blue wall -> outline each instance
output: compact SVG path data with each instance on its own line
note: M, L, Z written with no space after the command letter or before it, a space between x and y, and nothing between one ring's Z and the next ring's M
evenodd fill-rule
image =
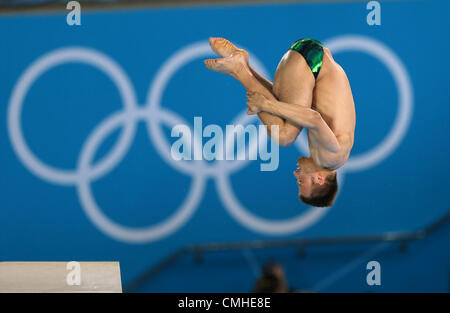
M404 231L422 228L449 210L450 147L446 138L449 132L450 96L448 92L450 63L444 52L449 50L450 23L446 15L450 6L447 1L382 2L382 26L367 26L365 3L216 6L92 12L82 12L82 26L67 26L64 13L0 16L0 260L120 260L125 284L150 266L185 244L262 239L371 234L387 231ZM197 161L180 167L166 161L167 155L156 143L170 142L170 122L182 120L192 125L194 116L202 116L204 124L225 125L245 113L245 93L239 83L228 77L205 70L202 60L211 56L207 46L208 36L226 37L249 51L271 77L280 58L291 43L301 37L314 37L328 44L349 77L356 103L357 121L355 144L349 164L340 172L341 187L335 207L328 209L308 208L297 200L297 185L292 174L298 156L304 153L297 145L280 150L280 168L274 172L259 172L260 161L246 162L234 172L218 171L206 176ZM156 88L163 80L164 70L178 57L189 57L193 57L174 69L159 97ZM195 284L168 277L164 281L178 291L196 290ZM132 112L142 112L152 97L161 108L149 111L148 120L138 118ZM449 240L444 240L440 258L449 261ZM228 211L243 208L252 215L237 217ZM438 256L434 254L423 261L425 266ZM398 266L414 269L406 260ZM234 196L227 194L226 179ZM39 66L49 67L38 74ZM35 82L31 75L38 70ZM27 147L21 146L21 135Z

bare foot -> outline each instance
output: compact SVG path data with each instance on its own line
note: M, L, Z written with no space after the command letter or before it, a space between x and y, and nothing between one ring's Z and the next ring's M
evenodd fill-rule
M234 53L240 51L244 56L247 63L248 65L248 55L247 51L238 48L228 40L224 38L210 37L209 39L211 48L220 56L224 58L230 56Z
M204 61L207 68L214 71L219 72L230 75L237 78L242 71L249 70L247 64L246 60L245 55L242 51L238 50L227 57L218 59L208 59Z

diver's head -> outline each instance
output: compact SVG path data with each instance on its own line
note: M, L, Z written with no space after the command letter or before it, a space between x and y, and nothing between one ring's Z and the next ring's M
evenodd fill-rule
M299 198L305 203L317 207L327 207L332 206L338 189L337 179L335 170L330 170L318 167L311 158L302 157L297 160L298 169L293 173L297 179L299 190Z

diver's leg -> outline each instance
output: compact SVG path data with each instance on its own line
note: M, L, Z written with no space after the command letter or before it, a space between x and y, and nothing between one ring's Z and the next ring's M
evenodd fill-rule
M247 91L256 92L263 94L268 99L276 100L274 96L271 91L270 91L262 85L252 72L247 64L245 52L239 50L227 57L216 59L208 59L204 61L207 68L214 71L219 72L230 75L238 80L244 87Z
M311 108L315 83L315 79L306 61L302 55L295 51L290 50L285 53L279 64L275 73L273 85L273 92L276 98L277 98L282 102L295 104L307 108ZM290 126L289 140L294 141L303 128L296 125L294 126L291 122L286 121L286 124Z
M248 91L260 93L268 99L277 100L270 91L261 84L255 77L250 70L245 60L245 56L241 51L237 51L230 56L218 59L209 59L204 61L207 68L211 69L211 70L227 74L237 79L244 87ZM285 127L285 120L279 117L265 112L260 112L258 115L261 121L266 125L269 136L281 145L284 137ZM278 126L278 139L272 136L271 129L272 124ZM249 109L248 114L254 114Z
M241 51L244 55L247 64L250 70L256 79L267 89L272 92L273 83L267 79L260 74L250 66L249 61L248 52L243 49L240 49L228 40L224 38L210 37L209 40L211 48L221 57L227 57L236 52Z
M215 59L209 59L204 61L207 67L212 70L230 75L238 80L244 87L247 91L260 93L269 100L278 101L271 92L260 83L252 73L247 64L244 53L238 51L225 58ZM285 146L294 142L288 139L292 137L291 133L295 132L298 134L298 128L297 128L291 124L287 124L283 118L266 112L259 112L258 116L263 123L267 126L267 131L270 137L280 145ZM278 126L278 136L272 134L271 126ZM248 110L248 114L254 114L254 112Z

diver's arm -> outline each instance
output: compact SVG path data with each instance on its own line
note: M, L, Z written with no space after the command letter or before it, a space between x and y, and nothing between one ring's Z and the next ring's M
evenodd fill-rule
M286 120L299 127L305 127L314 133L315 137L319 144L323 146L327 150L334 153L340 151L340 145L334 133L323 119L320 113L301 104L292 104L283 102L276 100L269 100L263 96L254 93L247 97L249 98L248 104L251 111L261 111L276 115Z

